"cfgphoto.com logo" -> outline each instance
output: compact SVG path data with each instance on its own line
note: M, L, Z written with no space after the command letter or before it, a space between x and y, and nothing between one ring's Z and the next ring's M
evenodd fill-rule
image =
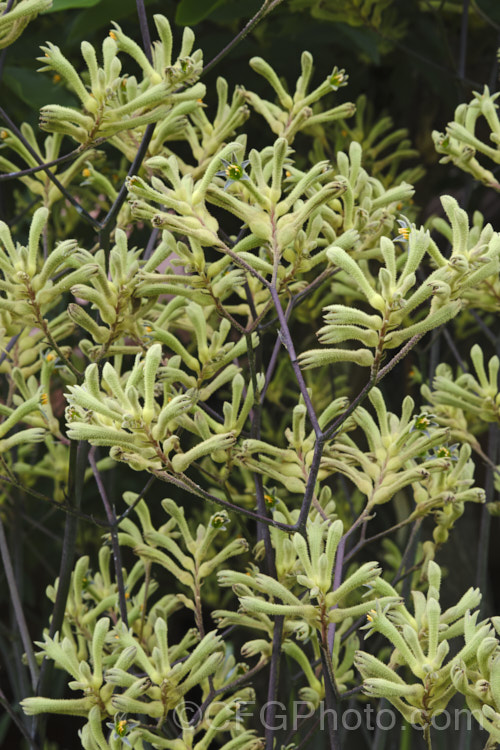
M173 721L181 729L195 726L203 721L218 731L227 731L240 723L242 729L250 723L255 726L256 721L263 730L281 731L298 730L304 721L313 717L319 724L319 730L334 731L341 729L348 731L357 731L363 726L369 730L389 731L401 724L401 714L389 708L375 708L367 704L363 709L348 708L341 712L327 708L323 701L316 710L310 703L303 701L294 701L290 706L278 701L271 701L258 706L255 701L237 702L233 705L230 717L221 721L222 711L227 715L228 703L215 701L205 708L194 702L186 701L174 710ZM463 726L470 731L473 727L482 728L474 717L474 711L464 709L444 710L431 716L429 724L434 731L460 730ZM408 726L418 731L424 731L424 726L416 721L420 712L416 711ZM402 729L406 729L408 725L403 723Z

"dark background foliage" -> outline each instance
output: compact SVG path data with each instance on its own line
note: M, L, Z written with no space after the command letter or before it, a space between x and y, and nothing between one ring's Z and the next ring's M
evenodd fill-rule
M241 83L268 97L267 84L249 68L248 60L256 54L265 58L290 85L298 77L300 53L307 49L313 54L318 81L337 64L349 74L349 87L341 91L340 101L355 100L364 93L374 120L384 114L391 116L395 128L406 128L427 174L418 182L415 203L419 221L441 211L438 196L444 192L454 195L469 213L479 208L498 231L500 224L497 196L451 165L439 165L431 136L432 129L443 130L459 103L468 100L487 83L494 90L497 86L498 64L496 54L500 41L500 3L496 0L395 0L391 3L361 3L354 0L287 0L206 77L208 106L215 78L222 74L232 87ZM27 121L36 126L38 108L47 102L72 104L72 96L47 73L36 73L40 45L48 40L61 47L77 68L81 68L80 44L85 38L99 48L114 19L129 35L138 36L135 0L55 0L52 11L43 15L28 27L20 41L0 55L0 101L16 124ZM7 514L11 548L33 638L39 638L50 611L43 587L56 578L64 513L45 509L13 489ZM177 24L179 38L184 24L192 25L207 62L233 38L260 5L259 0L156 0L145 3L150 18L159 11ZM460 350L467 353L478 331L472 318L465 330L455 331L450 326L448 339L435 332L402 368L395 369L384 384L384 392L397 404L406 392L419 399L417 370L425 379L431 376L438 361L454 363L453 340L460 338ZM469 585L474 585L481 508L467 508L467 522L463 518L440 560L450 572L447 581L449 599L454 602ZM4 577L0 571L0 637L1 661L7 663L15 651L21 651ZM497 544L490 545L488 614L500 611L500 592L496 583L500 574L500 552ZM116 498L124 488L140 491L144 477L122 470L104 475ZM74 742L74 720L50 719L48 736L67 748ZM90 523L81 525L78 554L94 554L100 542L100 532ZM19 748L20 740L7 715L0 719L0 747ZM11 223L14 203L7 182L0 185L0 218ZM257 115L246 126L250 146L260 146L262 128ZM102 516L98 496L92 489L86 498L86 513ZM5 672L0 673L1 688L8 698L10 691ZM495 353L495 341L484 342L486 357ZM493 538L499 534L498 519L493 519ZM484 318L496 335L494 318ZM163 487L155 488L159 499L166 494ZM64 675L56 673L55 678L63 687ZM383 508L380 513L380 528L385 526ZM235 520L235 534L242 521ZM485 477L477 476L480 487ZM487 449L487 434L482 441Z

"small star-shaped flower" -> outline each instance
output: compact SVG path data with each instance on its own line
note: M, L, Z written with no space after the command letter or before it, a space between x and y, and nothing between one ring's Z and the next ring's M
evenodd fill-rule
M216 173L216 176L226 178L226 182L224 186L224 190L227 190L229 186L235 182L250 180L249 176L244 171L250 162L248 160L238 163L234 154L232 156L232 161L228 161L225 159L221 159L224 169Z
M424 433L427 437L431 437L430 436L429 428L437 426L437 422L434 419L432 414L427 414L423 413L423 414L418 415L415 419L414 425L411 427L410 432L418 431Z

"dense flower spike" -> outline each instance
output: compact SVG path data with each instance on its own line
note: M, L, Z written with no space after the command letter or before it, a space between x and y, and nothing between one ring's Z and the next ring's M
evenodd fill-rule
M430 725L433 717L443 711L458 689L468 695L467 681L463 682L462 675L475 672L479 665L486 665L491 654L499 649L498 641L493 637L493 629L488 622L477 622L478 612L471 611L480 604L481 595L478 589L469 589L455 606L443 611L440 604L441 571L438 565L431 561L428 567L428 588L427 597L420 591L413 591L413 614L402 604L389 611L384 611L379 604L367 615L367 634L380 633L394 648L388 665L365 651L358 651L355 656L355 665L362 674L364 692L369 696L386 698L409 722L426 727ZM404 666L408 667L417 682L407 682L398 671ZM460 642L452 658L447 658L450 650L450 640L459 638Z
M158 14L154 20L160 40L155 47L154 65L150 63L138 44L123 33L117 23L102 46L103 67L99 67L95 49L87 42L82 43L81 52L87 65L90 82L89 91L74 67L57 46L50 44L41 48L45 55L39 59L43 64L41 71L53 70L61 76L80 100L82 110L59 105L47 105L40 111L40 126L49 132L67 134L83 145L101 139L114 139L114 144L124 149L119 134L166 118L172 120L200 106L198 100L204 96L206 90L204 85L197 82L202 66L201 52L197 51L190 55L194 40L190 31L186 30L180 56L173 65L171 58L171 33L167 18ZM124 53L133 59L141 68L142 80L122 75L120 53Z
M10 3L6 2L0 3L0 49L4 49L13 43L22 33L27 25L36 18L38 14L48 9L52 6L52 0L19 0L18 2Z
M441 163L453 162L459 168L473 175L475 179L500 192L500 184L494 174L488 168L483 165L480 157L485 156L495 163L500 164L500 122L497 112L498 105L496 103L500 93L490 94L489 88L485 85L483 93L473 92L475 98L468 104L460 104L455 111L454 120L447 125L445 134L435 131L432 134L436 151L440 154L444 154ZM490 132L489 138L479 135L476 131L483 117ZM489 145L488 140L492 141L496 146Z
M121 523L120 543L133 546L139 559L126 580L128 627L119 618L117 584L111 579L109 547L101 548L99 571L92 575L88 570L89 558L85 556L78 561L73 574L64 632L52 639L45 634L44 641L37 644L43 654L72 675L71 690L84 692L83 697L59 699L36 697L22 701L23 710L30 715L46 712L78 715L89 717L81 735L85 748L104 742L101 723L105 717L113 719L107 725L116 737L135 748L134 742L154 738L135 717L139 712L156 720L163 719L180 706L192 687L202 684L208 688L208 678L218 673L222 683L229 682L225 663L223 642L214 631L201 638L196 629L189 630L179 644L172 644L168 637L168 617L180 604L174 595L163 596L144 619L146 601L158 585L143 581L151 565L160 564L191 589L191 599L183 599L198 616L202 616L198 594L201 585L226 559L246 551L247 545L244 539L229 541L223 549L214 554L212 544L224 531L214 515L206 528L198 528L194 536L184 518L184 511L168 498L162 502L170 521L158 530L153 528L146 502L135 503L136 495L128 493L124 499L135 508L142 530L128 518ZM226 710L239 700L249 700L253 695L251 689L234 690L218 707L227 721L232 714ZM206 737L214 719L212 713L195 728ZM107 609L113 611L113 627L109 618L101 615ZM252 735L248 732L244 746L249 748ZM176 526L182 537L180 545L176 540ZM48 589L49 597L56 597L56 589ZM134 675L133 665L146 676ZM190 726L185 726L186 738L191 733ZM92 640L85 645L90 631Z

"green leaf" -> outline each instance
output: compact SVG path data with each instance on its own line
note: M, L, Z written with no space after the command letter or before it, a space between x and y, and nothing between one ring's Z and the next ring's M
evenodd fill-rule
M181 25L193 25L208 17L213 10L226 2L226 0L181 0L176 11L175 22Z
M137 16L135 0L99 0L96 6L85 8L75 14L73 20L70 24L67 31L67 42L80 44L82 39L87 39L100 30L111 28L111 21L124 22L126 18L135 24ZM173 16L173 0L162 0L161 6L161 12L169 18ZM148 12L152 5L156 11L158 4L153 0L144 0ZM153 26L150 31L153 32Z
M341 32L345 40L349 40L355 48L357 48L368 60L376 65L380 64L380 53L377 45L378 39L377 34L368 28L354 27L344 23L337 23L336 25Z
M11 718L6 712L0 720L0 743L3 743L10 726L11 722Z
M53 0L52 6L46 12L47 14L72 8L85 8L94 6L98 4L102 0Z
M77 104L74 96L68 91L64 87L55 85L50 77L37 72L29 68L6 66L4 70L3 82L11 91L32 108L40 108L48 103L69 106L74 106Z

